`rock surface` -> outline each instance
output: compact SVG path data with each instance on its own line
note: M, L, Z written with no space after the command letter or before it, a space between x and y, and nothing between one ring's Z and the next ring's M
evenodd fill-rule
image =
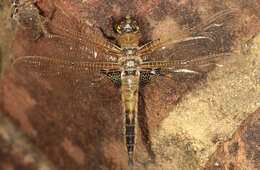
M54 6L60 8L70 17L82 22L96 30L99 26L109 35L115 36L112 27L114 21L128 14L138 17L143 29L141 42L145 42L149 40L158 38L165 39L173 36L177 39L188 36L187 28L196 25L209 16L228 7L234 7L241 10L241 15L230 39L226 40L225 47L236 50L239 54L225 60L225 66L215 69L206 75L196 77L189 80L173 79L165 79L161 78L143 88L140 103L140 113L137 146L135 157L135 169L172 169L219 169L226 167L230 169L257 168L257 154L253 151L256 145L254 136L257 138L258 127L256 122L258 118L260 101L259 58L259 15L259 2L253 0L243 4L233 0L223 2L215 1L148 1L100 1L96 2L80 0L53 0ZM90 84L87 77L82 83L75 87L72 81L43 80L33 73L19 73L6 64L2 73L1 108L3 115L9 119L8 123L1 123L0 134L0 140L1 146L9 146L9 151L0 149L0 169L36 169L44 164L43 169L53 169L53 163L57 169L71 170L96 169L131 169L127 164L127 159L122 132L123 128L121 110L120 90L114 87L111 82L106 81ZM19 29L15 38L13 55L9 54L11 41L9 34L13 29L9 20L5 20L5 27L1 28L0 36L2 40L0 44L2 54L1 59L2 63L10 63L15 56L42 54L56 54L56 49L45 43L31 41L23 29ZM6 0L0 3L0 17L6 18L10 12ZM51 11L48 1L38 0L38 6L46 15ZM23 149L24 143L30 143L34 148ZM7 124L11 124L16 126L13 131L8 131ZM14 141L21 141L22 145L16 145ZM16 130L23 133L15 133Z

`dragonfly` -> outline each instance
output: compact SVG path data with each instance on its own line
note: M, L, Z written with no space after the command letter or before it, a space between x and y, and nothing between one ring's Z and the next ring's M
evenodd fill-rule
M84 26L71 19L66 13L57 8L53 13L51 18L46 17L39 14L37 16L35 22L39 22L36 28L41 30L44 34L44 38L51 40L56 42L57 50L64 55L28 55L19 57L14 61L13 66L17 67L49 77L66 77L66 75L73 75L75 79L83 79L86 77L93 79L100 76L104 79L111 80L116 86L120 88L121 93L123 122L124 126L124 141L128 157L128 164L133 166L137 132L138 102L139 92L143 85L150 83L159 76L175 75L179 73L188 74L200 74L201 70L210 66L216 66L224 57L233 55L232 51L222 50L216 46L217 37L215 33L226 27L230 27L231 19L238 10L232 8L223 10L210 17L194 27L190 28L190 36L180 39L170 38L166 40L155 39L145 43L140 42L141 28L136 18L128 15L120 19L114 27L117 34L116 41L112 41L95 33L91 34L79 31L78 30L82 28L88 28L89 26ZM198 52L194 47L200 47Z

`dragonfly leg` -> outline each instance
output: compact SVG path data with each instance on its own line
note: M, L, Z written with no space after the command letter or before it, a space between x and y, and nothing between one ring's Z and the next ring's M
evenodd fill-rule
M102 34L106 39L114 41L117 39L115 37L111 36L106 33L105 32L100 26L99 29L102 33Z
M114 41L116 40L116 38L105 33L105 31L100 27L98 27L104 37L109 40ZM121 50L121 48L115 44L114 43L110 43L110 45L111 45L115 48L119 50Z

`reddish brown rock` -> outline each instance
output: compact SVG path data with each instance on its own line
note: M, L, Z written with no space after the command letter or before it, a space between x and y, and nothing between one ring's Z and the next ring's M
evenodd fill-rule
M24 160L26 158L19 152L15 151L15 149L11 147L10 147L9 143L8 143L0 137L0 143L1 147L0 152L0 163L1 161L0 168L2 170L29 170L35 170L37 169L33 164L29 163Z
M73 82L64 80L40 80L38 76L32 73L20 73L7 66L2 82L2 89L1 106L6 115L32 142L35 146L53 162L58 169L70 170L77 169L129 169L127 162L127 156L123 140L122 131L123 126L122 121L120 93L119 89L115 88L111 82L107 81L96 83L90 86L87 78L79 86L74 86ZM157 37L164 39L168 37L170 33L176 33L177 38L182 37L185 33L182 28L194 26L202 20L220 10L230 6L238 8L245 12L234 34L230 35L226 48L237 49L259 32L259 28L255 27L256 19L259 19L259 2L251 1L251 10L245 5L234 0L225 2L181 1L176 2L172 1L97 1L69 0L65 1L53 0L53 5L65 11L69 17L82 22L96 30L99 26L109 35L115 36L112 27L114 21L128 14L135 16L141 24L143 37L141 42L146 42ZM153 166L153 161L157 159L151 145L151 137L160 126L161 121L169 115L169 110L175 107L189 91L198 87L203 76L199 76L188 81L179 79L175 80L161 79L147 86L142 90L143 98L141 102L139 123L140 129L138 135L136 157L142 157L135 162L138 169L146 169L146 165ZM14 43L14 52L15 56L52 54L58 56L57 50L44 40L36 42L30 41L25 31L19 30ZM48 1L39 0L38 6L46 17L52 11ZM235 142L229 148L234 155L237 147ZM3 152L2 157L8 157L8 153ZM147 158L142 158L144 152L148 154ZM16 164L16 157L12 157L12 161ZM9 162L1 158L1 162ZM171 21L173 25L167 25Z
M240 126L234 134L231 140L226 142L220 147L217 150L211 157L206 166L206 169L211 170L215 170L230 169L237 170L241 169L254 170L260 169L260 154L259 156L260 151L259 147L260 143L260 108L256 112L251 114Z

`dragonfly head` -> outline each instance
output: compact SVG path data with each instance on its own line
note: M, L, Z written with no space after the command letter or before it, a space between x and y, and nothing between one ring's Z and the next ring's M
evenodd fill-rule
M140 28L136 20L130 17L130 15L126 15L126 17L121 19L121 21L120 19L116 26L116 30L119 34L128 33L138 33Z

